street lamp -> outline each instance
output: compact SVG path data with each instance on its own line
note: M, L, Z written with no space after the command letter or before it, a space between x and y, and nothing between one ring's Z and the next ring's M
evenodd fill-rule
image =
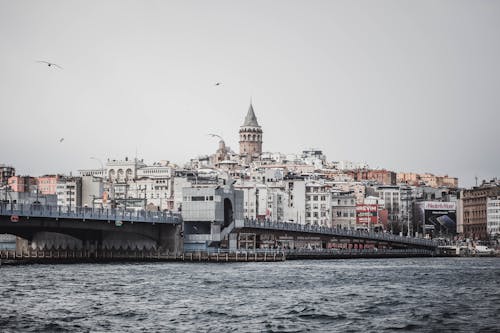
M99 158L93 157L91 157L89 158L95 160L99 162L101 166L101 175L102 177L104 182L104 166L102 162Z
M89 158L99 162L101 166L101 183L99 187L99 192L102 196L101 205L102 207L104 199L103 193L100 192L103 191L104 191L105 181L104 165L101 159L95 157L91 157ZM95 198L94 196L92 204L93 204L94 207Z

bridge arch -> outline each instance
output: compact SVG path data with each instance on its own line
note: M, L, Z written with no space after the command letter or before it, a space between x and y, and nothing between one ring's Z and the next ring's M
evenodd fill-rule
M36 250L48 249L75 250L81 250L83 247L83 241L71 235L55 232L41 231L34 234L31 240L31 249Z

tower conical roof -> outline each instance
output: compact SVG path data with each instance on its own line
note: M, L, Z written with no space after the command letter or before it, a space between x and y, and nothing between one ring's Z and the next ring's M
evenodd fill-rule
M247 115L246 115L244 123L242 126L244 127L248 126L249 127L260 127L257 121L257 119L254 112L252 104L250 104Z

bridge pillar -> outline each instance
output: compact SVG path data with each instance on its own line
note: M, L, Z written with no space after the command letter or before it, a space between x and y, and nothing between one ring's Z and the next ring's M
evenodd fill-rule
M236 233L230 233L229 236L229 250L231 251L235 251L237 250L238 242L238 234Z
M30 247L30 241L27 239L22 238L20 237L16 237L16 252L21 252L28 251Z
M159 236L157 241L157 245L162 249L170 252L179 253L183 252L183 239L181 235L182 233L182 225L160 225L160 231Z

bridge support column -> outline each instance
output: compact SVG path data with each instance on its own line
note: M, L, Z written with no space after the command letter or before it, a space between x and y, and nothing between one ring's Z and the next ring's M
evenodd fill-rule
M238 238L238 234L234 233L230 233L229 236L229 250L232 251L236 251L237 249Z
M28 251L30 247L30 241L27 239L25 239L20 237L16 237L16 252L21 252Z
M157 243L160 248L169 252L179 253L183 252L183 239L181 236L182 225L164 225L160 225L159 237Z

